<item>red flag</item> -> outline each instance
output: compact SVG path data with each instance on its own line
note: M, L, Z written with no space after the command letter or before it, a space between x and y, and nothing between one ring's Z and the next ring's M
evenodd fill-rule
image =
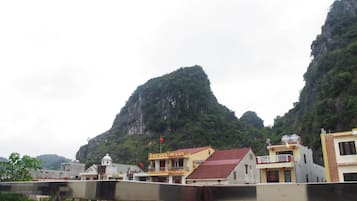
M163 143L164 142L164 138L160 136L160 143Z
M139 163L140 164L138 164L141 169L144 169L144 164L141 160Z

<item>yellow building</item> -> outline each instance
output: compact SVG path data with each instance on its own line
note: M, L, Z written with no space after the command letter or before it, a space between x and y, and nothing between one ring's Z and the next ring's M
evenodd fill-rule
M326 173L326 178L328 182L336 182L353 181L357 181L357 155L356 151L357 137L357 128L350 131L333 133L327 133L322 129L321 135L321 139L324 162Z
M292 136L284 135L282 138L282 144L278 145L271 145L267 147L270 155L264 156L260 156L256 157L256 167L260 172L260 179L261 183L297 183L320 182L325 181L325 176L323 167L313 163L312 154L312 150L300 144L300 138L297 134L290 135Z
M176 183L184 184L186 176L187 176L213 153L214 149L210 146L205 146L207 147L203 147L184 149L180 149L175 151L162 153L149 153L148 156L149 163L149 167L148 171L149 181L155 182Z

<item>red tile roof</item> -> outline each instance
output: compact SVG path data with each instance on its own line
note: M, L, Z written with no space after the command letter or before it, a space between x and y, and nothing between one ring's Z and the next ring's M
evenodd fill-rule
M180 149L173 151L174 153L177 152L184 152L192 154L197 153L201 151L205 150L209 148L213 148L210 146L206 146L204 147L190 148Z
M187 178L188 179L224 179L228 177L229 175L240 162L247 153L249 152L250 148L238 148L240 149L236 149L216 151L203 163L190 174Z

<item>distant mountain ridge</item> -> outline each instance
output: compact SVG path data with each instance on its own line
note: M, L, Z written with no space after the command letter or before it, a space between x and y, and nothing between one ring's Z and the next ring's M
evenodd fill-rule
M1 157L0 156L0 161L7 161L7 158Z
M41 164L41 168L44 169L56 170L60 169L61 162L62 163L69 162L72 160L65 158L65 157L54 154L44 154L36 157L36 159L40 160Z

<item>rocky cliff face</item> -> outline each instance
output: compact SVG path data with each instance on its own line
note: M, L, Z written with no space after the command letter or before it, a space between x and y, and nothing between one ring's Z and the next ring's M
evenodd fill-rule
M82 146L77 153L76 158L81 161L86 161L91 160L98 161L105 151L114 152L108 147L116 147L113 149L121 149L112 154L113 158L119 161L126 161L131 159L118 152L127 152L133 147L126 147L125 141L135 139L139 141L135 146L140 146L145 143L150 144L154 144L153 140L159 136L165 136L171 139L169 143L172 148L187 146L214 144L214 139L206 139L202 140L203 136L193 138L193 134L189 134L191 139L187 138L188 133L194 129L199 133L206 131L213 132L212 135L218 135L222 131L224 125L230 122L236 122L237 120L233 112L218 103L210 88L210 83L206 74L200 66L194 66L179 69L171 73L157 78L153 78L137 88L130 97L125 105L117 115L111 128L106 132L90 140L87 145ZM210 125L201 129L202 124L210 121ZM215 127L215 131L211 131L211 126ZM128 138L128 136L133 136L133 138ZM186 143L190 140L189 144Z
M153 135L159 133L166 133L180 126L180 119L185 118L194 119L198 117L197 115L210 112L209 110L229 112L225 107L219 105L211 90L209 81L206 75L200 66L193 66L195 67L182 68L172 73L156 78L150 80L143 85L139 86L131 96L126 104L122 109L115 119L111 130L120 135L131 135L140 134Z
M274 125L274 131L282 135L285 133L298 133L302 135L303 142L315 150L315 159L320 160L322 159L320 148L321 147L319 134L322 127L329 131L334 131L349 130L357 124L357 119L355 114L357 113L357 43L357 1L353 0L338 0L333 3L321 31L321 33L311 45L311 54L313 58L304 76L306 83L300 94L299 102L295 103L295 107L282 117L277 118Z
M321 34L317 36L316 40L312 42L311 49L311 54L315 59L310 63L315 63L324 56L327 52L331 50L339 40L338 39L340 36L340 32L344 28L342 27L348 24L341 22L347 19L351 19L357 17L357 1L353 0L337 0L331 7L331 9L328 15L324 24L321 29ZM339 23L339 27L335 26Z

